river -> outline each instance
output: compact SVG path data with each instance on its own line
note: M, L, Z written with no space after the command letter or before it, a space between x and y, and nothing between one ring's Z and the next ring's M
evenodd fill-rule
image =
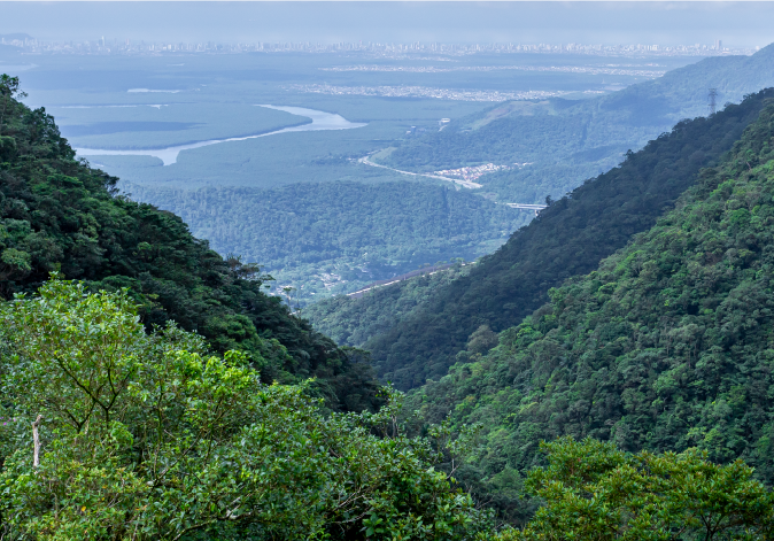
M316 110L298 107L263 105L257 105L261 107L283 111L295 115L310 118L313 122L301 125L255 135L222 139L215 139L157 149L139 149L127 150L80 148L74 148L79 156L118 155L133 155L152 156L161 159L164 166L175 164L181 151L194 149L226 142L241 141L292 132L340 130L359 128L367 125L367 123L357 123L349 122L340 115Z

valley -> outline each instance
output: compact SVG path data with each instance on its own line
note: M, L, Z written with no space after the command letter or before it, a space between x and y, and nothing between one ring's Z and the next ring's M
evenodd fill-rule
M540 212L538 218L511 236L505 245L473 267L468 275L435 292L428 302L418 305L415 313L402 317L380 334L369 337L367 342L349 344L370 350L378 373L401 389L407 390L423 384L425 380L441 378L454 363L471 335L483 324L498 332L513 326L549 300L549 291L572 277L591 272L603 258L624 247L633 235L652 227L660 215L675 204L677 198L694 183L702 168L710 166L731 147L770 99L770 92L763 92L744 101L744 106L731 106L707 120L700 118L678 124L672 132L653 141L619 166L587 182ZM355 307L368 302L348 301L353 310L369 310ZM334 313L325 317L335 321ZM322 306L332 306L327 300Z
M92 164L121 179L120 190L184 215L196 235L210 237L213 247L223 254L235 253L262 265L276 280L276 292L290 286L297 291L297 301L304 305L322 296L357 290L365 284L412 270L417 265L462 257L471 261L495 250L510 234L533 218L546 196L498 200L518 210L507 227L498 225L486 233L487 240L472 251L464 240L451 240L448 249L384 260L358 256L304 263L301 268L280 266L256 250L261 241L251 241L254 235L273 235L270 229L241 239L234 233L212 234L222 221L208 211L193 213L173 204L198 195L189 192L214 188L220 193L245 189L266 190L264 195L272 198L283 185L355 182L377 186L410 180L419 185L457 187L491 198L496 192L480 181L497 177L502 171L471 179L464 173L449 176L384 165L370 156L386 148L418 141L438 128L440 120L466 118L487 106L473 94L490 91L528 101L543 93L585 99L659 75L663 68L696 61L693 57L634 58L625 69L607 66L609 58L565 55L481 55L383 58L374 69L352 71L352 66L375 66L367 53L311 54L294 53L225 55L217 56L179 53L140 57L114 57L115 61L86 56L40 57L34 69L24 72L30 105L43 104L57 119L65 136ZM292 85L318 84L321 76L327 85L345 86L353 84L446 88L453 94L417 96L311 94ZM317 131L302 110L321 111L359 128L348 130ZM361 254L378 253L364 245L357 249ZM264 103L283 110L255 106ZM464 162L449 169L469 167ZM109 84L102 74L110 73Z

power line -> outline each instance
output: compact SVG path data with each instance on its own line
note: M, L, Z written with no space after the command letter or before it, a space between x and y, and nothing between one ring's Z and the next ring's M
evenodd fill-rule
M716 111L716 100L718 93L717 89L715 88L710 88L709 91L708 98L709 96L709 101L710 113L711 115L715 113Z

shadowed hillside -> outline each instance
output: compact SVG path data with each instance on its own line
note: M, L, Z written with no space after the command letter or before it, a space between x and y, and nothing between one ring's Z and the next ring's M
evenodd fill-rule
M407 409L420 408L428 420L451 414L453 424L481 423L484 443L464 475L484 493L492 493L503 509L523 514L521 481L524 471L542 462L538 442L565 435L611 441L623 450L682 451L695 446L717 464L741 459L755 468L755 476L769 484L774 480L774 374L771 363L774 358L774 293L772 280L774 259L774 107L769 105L722 162L701 172L695 185L678 200L677 207L586 276L572 279L550 292L550 300L521 324L501 332L498 346L482 357L454 366L448 376L415 392Z
M604 258L625 245L632 236L653 226L659 216L672 207L678 196L695 183L700 169L713 164L740 136L749 123L755 120L768 98L774 97L774 91L768 90L751 96L740 105L733 105L712 116L679 123L672 132L652 141L640 152L630 154L620 166L588 182L553 204L528 226L516 232L507 243L494 254L486 258L467 275L440 289L408 318L382 334L360 345L372 351L375 365L381 377L395 382L399 388L407 389L444 375L473 332L483 324L498 332L515 324L548 300L547 291L572 276L589 272Z

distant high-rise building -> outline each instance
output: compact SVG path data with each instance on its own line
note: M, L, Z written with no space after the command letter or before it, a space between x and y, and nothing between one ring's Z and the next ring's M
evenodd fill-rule
M716 42L716 50L720 51L721 49L722 51L722 40L718 39Z

